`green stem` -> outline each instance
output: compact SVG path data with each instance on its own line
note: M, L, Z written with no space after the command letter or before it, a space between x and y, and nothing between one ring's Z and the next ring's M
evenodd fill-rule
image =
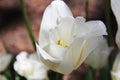
M114 38L112 32L111 19L111 7L110 3L111 5L110 1L112 0L105 0L106 5L105 6L106 9L105 10L106 25L108 34L108 43L110 47L111 45L112 47ZM110 66L106 67L106 69L102 71L103 73L102 72L102 77L106 80L111 80L111 76L110 72L113 64L114 58L114 53L112 53L114 52L110 53L109 57L108 61L109 59L109 65ZM105 75L105 73L106 73L106 74Z
M100 70L102 80L111 80L111 77L109 67L108 66L101 69Z
M20 80L20 78L17 74L15 77L15 80Z
M64 75L50 70L48 73L49 80L62 80L63 76Z
M111 20L110 13L111 15L110 6L110 0L105 0L106 2L105 1L106 5L105 8L106 6L105 11L106 24L108 35L108 42L109 46L111 46L113 42L112 31L111 32L112 29L111 24Z
M62 77L63 75L59 73L56 73L56 80L62 80Z
M85 0L85 10L86 16L86 20L88 20L88 6L89 0Z
M93 71L91 67L88 67L87 74L87 80L94 80Z
M23 16L25 21L26 27L28 31L30 37L32 41L33 47L34 45L34 50L36 51L35 39L34 38L31 27L30 22L28 18L27 12L24 0L20 0L21 8L22 8Z

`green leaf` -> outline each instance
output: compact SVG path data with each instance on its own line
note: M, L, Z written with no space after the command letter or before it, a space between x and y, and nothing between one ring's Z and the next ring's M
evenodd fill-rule
M9 80L4 76L0 76L0 80Z
M15 80L20 80L20 78L21 77L17 76L16 75Z

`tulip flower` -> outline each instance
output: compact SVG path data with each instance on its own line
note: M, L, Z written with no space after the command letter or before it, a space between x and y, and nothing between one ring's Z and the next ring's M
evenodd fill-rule
M37 44L37 52L39 56L39 57L44 64L49 68L54 71L65 74L68 74L79 67L89 54L90 53L95 49L98 44L99 40L103 38L102 35L107 35L106 30L104 23L98 20L94 21L91 21L85 22L85 19L82 17L72 18L74 17L64 17L63 19L62 17L57 26L57 27L50 29L49 30L49 39L46 39L47 43L48 42L46 46L42 47L40 45L43 39L39 38L40 40L39 44ZM47 36L45 35L44 35L45 37ZM42 25L41 28L43 27ZM40 34L42 33L41 31Z
M47 45L49 43L47 41L48 37L48 33L49 29L51 29L55 27L56 27L59 22L59 20L63 17L69 16L73 16L72 13L69 8L65 3L63 0L53 0L50 5L48 5L44 12L43 17L41 23L40 33L41 32L39 35L39 42L43 44L40 44L41 47L43 47ZM44 36L45 35L47 36Z
M12 58L12 55L10 54L0 54L0 72L4 71L8 66Z
M118 28L116 36L116 42L119 48L120 48L120 0L111 0L111 5L112 9L117 21L118 27Z
M91 54L87 57L88 63L89 65L95 69L99 69L106 66L108 62L108 57L112 49L112 47L109 47L105 38L104 38L100 40L99 41L99 45L94 49L96 50L93 50ZM102 59L101 60L101 58L102 58Z
M120 52L119 52L114 62L113 67L111 72L112 78L112 80L120 80Z
M39 60L35 54L31 54L30 56L27 52L22 52L18 55L17 55L16 59L18 60L16 62L15 60L14 66L14 70L20 75L24 77L28 80L44 80L47 76L47 69Z

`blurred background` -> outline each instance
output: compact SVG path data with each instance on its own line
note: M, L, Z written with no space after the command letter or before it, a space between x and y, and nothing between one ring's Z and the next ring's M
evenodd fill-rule
M5 51L3 45L4 45L14 54L16 54L23 50L27 50L29 52L33 52L33 48L30 40L26 29L25 27L25 23L23 19L21 10L20 5L20 1L18 0L10 0L12 1L6 0L0 0L0 51L1 53L5 53ZM40 24L42 17L44 11L46 7L51 1L52 0L25 0L26 5L28 14L29 15L30 23L31 23L33 32L36 39L37 40L38 40L38 36L39 32ZM88 18L91 19L99 19L104 20L105 12L105 0L89 0L88 9ZM65 0L66 4L68 4L68 5L72 11L74 16L81 16L85 17L86 15L85 7L86 9L86 4L85 0Z
M20 6L20 1L18 0L0 0L0 54L5 54L6 52L5 46L13 55L17 55L20 51L26 51L30 53L34 52L34 48L33 47L27 31L25 24ZM102 20L106 25L106 0L89 0L87 4L86 1L87 0L64 0L68 6L69 6L73 13L74 17L79 16L81 16L86 17L86 14L88 20ZM38 41L38 37L39 33L40 25L43 13L48 4L52 1L50 0L25 0L25 4L26 4L27 11L30 21L34 35L34 36L37 42ZM74 71L69 75L65 75L64 78L64 80L86 80L85 78L87 62L86 61L77 69L79 70ZM116 25L115 17L114 17L112 12L111 9L110 10L109 14L111 19L110 23L112 27L112 45L114 45L114 49L113 52L114 54L117 50L117 46L116 46L114 38L116 33L117 28ZM101 77L99 76L99 72L100 71L96 72L96 77ZM101 80L101 78L100 78L96 80ZM87 14L86 13L86 8L87 10Z

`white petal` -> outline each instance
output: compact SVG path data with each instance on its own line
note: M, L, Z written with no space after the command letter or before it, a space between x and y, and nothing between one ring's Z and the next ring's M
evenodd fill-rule
M120 50L120 29L118 29L116 36L116 42Z
M73 16L71 11L69 7L67 6L63 0L55 0L53 1L52 1L51 5L53 6L54 10L53 10L55 13L55 14L60 16L60 17ZM52 15L54 16L56 15ZM58 12L56 12L56 11L57 11Z
M112 80L120 80L120 71L112 72L114 71L111 72Z
M58 24L59 34L60 40L61 40L67 43L70 41L72 30L74 26L74 21L75 21L73 17L64 17L66 18L62 18L59 25Z
M34 53L29 55L29 59L39 61L39 59L36 53L37 52Z
M85 26L86 22L85 24L85 18L78 16L80 17L76 17L75 20L74 27L72 31L72 36L76 36L81 37L87 34L88 32L89 31L87 26Z
M92 37L87 39L83 42L83 44L82 45L80 54L81 54L77 60L76 65L75 63L76 68L79 67L79 66L87 57L98 45L99 40L103 37Z
M92 33L89 35L93 36L91 35L96 36L107 35L105 24L101 21L95 20L97 21L90 21L86 22L87 26L90 26L88 28L90 29L88 30Z
M81 25L80 26L78 22L76 24L78 24L77 26L78 26L78 32L77 35L78 37L83 37L84 36L84 37L94 37L95 36L107 35L106 28L103 22L97 20L96 21L88 21L88 22L82 24L80 23ZM82 25L82 26L81 26Z
M76 22L85 23L86 19L83 17L79 16L75 18Z
M23 62L19 61L16 61L14 64L14 70L20 75L26 77L29 75L33 74L33 67L28 60L24 60Z
M76 64L79 65L81 65L76 62L80 62L81 63L82 63L80 59L79 61L77 60L82 56L81 52L83 48L84 39L81 38L80 40L79 38L75 40L74 41L70 46L70 47L66 53L64 57L64 60L70 62L71 62L71 63L74 67L75 68L76 68Z
M120 48L120 0L111 0L111 5L113 12L114 13L117 20L118 26L118 28L116 36L116 42L119 48Z
M50 30L49 33L49 38L50 40L55 42L56 44L59 39L60 41L59 32L59 28L57 27L55 28ZM50 41L49 40L49 42L50 42Z
M47 75L47 69L40 61L36 60L32 59L34 60L30 59L29 59L32 66L33 64L33 69L34 69L33 73L30 75L26 76L28 80L29 79L34 80L34 79L37 80L41 80L45 79L45 78Z
M60 62L58 60L54 58L49 55L37 44L36 43L37 53L39 55L40 55L45 59L50 59L52 61Z
M63 60L57 59L54 58L49 55L47 54L49 53L47 53L37 45L36 44L37 48L37 52L42 62L48 67L52 70L57 72L65 74L70 74L68 73L72 72L73 68L72 64Z
M41 26L39 36L39 43L41 47L43 47L47 45L48 41L48 33L49 29L55 28L59 21L58 21L61 17L72 16L72 14L70 10L66 4L65 5L64 1L60 0L55 0L57 1L52 1L50 5L49 4L45 11L43 15L42 22L41 21Z
M106 39L103 38L104 39L100 38L102 39L99 39L98 45L95 49L95 51L94 49L90 55L89 55L87 59L88 59L88 64L95 69L99 69L107 65L108 61L108 57L112 49L111 47L108 47ZM102 59L101 60L101 58L102 58Z
M27 52L23 51L19 53L16 57L16 58L18 61L22 61L27 58L28 54Z
M58 59L62 60L64 56L67 49L67 47L60 46L54 43L50 43L50 44L47 48L46 52L53 57L57 59Z
M119 10L120 4L120 0L111 0L111 6L116 18L119 25L120 25L120 8Z
M120 59L119 61L120 57L120 52L119 52L114 62L113 66L112 71L115 72L119 70L120 70Z
M39 60L37 55L35 54L28 55L26 52L21 52L18 56L20 59L21 60L18 59L14 64L14 68L17 73L22 76L23 76L28 79L33 80L41 80L45 79L45 78L47 75L47 70L48 70L44 64ZM23 56L24 57L26 58L24 60ZM22 61L21 58L23 58L23 59Z

